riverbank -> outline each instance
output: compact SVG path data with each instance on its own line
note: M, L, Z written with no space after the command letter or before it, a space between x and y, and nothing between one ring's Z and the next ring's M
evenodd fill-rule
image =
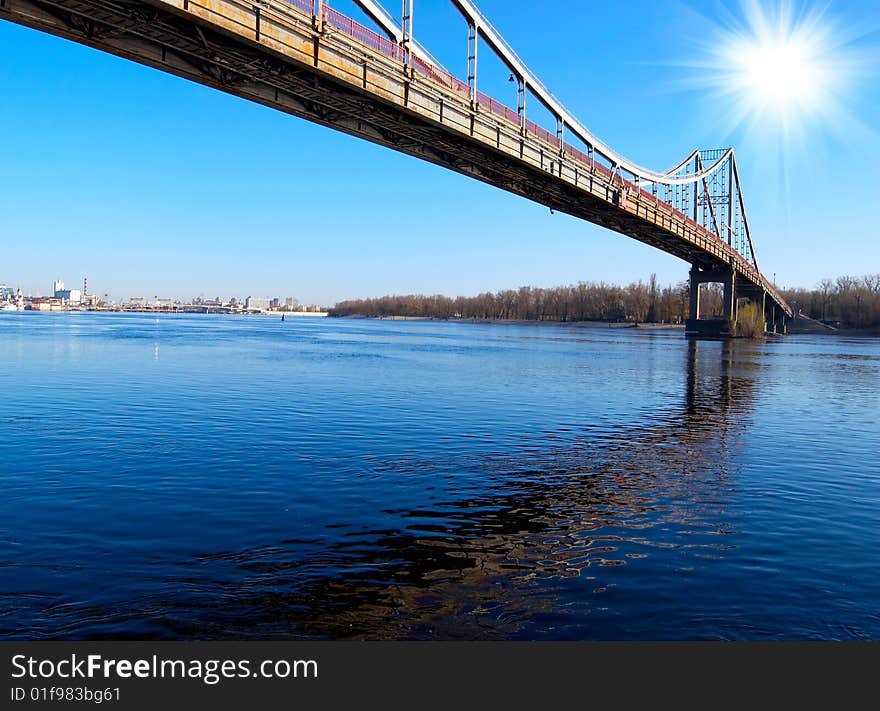
M370 316L353 315L333 318L342 318L384 321L400 321L479 324L484 325L550 326L575 328L660 330L683 331L685 327L683 324L614 322L600 321L575 321L504 319L470 319L425 317L419 316ZM842 328L834 328L804 319L797 319L787 324L787 332L792 335L818 335L860 337L880 337L880 326L862 329Z
M840 327L836 328L808 318L796 318L787 324L788 334L842 336L857 337L880 337L880 326L876 326L865 328L846 328Z
M644 323L593 321L575 321L508 319L479 319L443 318L412 316L368 316L353 315L332 318L342 318L387 321L405 321L451 323L462 323L488 325L554 326L559 326L581 328L626 329L673 330L684 330L684 324Z

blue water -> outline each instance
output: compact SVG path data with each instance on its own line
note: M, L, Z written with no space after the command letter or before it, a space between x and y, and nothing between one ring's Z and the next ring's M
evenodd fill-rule
M880 637L880 340L795 336L764 342L687 342L679 331L292 318L0 313L0 479L0 638L737 639Z

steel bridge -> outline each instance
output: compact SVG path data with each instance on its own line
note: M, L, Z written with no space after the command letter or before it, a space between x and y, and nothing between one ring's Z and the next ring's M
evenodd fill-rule
M450 0L466 21L468 36L467 78L461 80L443 68L414 37L414 0L404 0L399 23L374 0L355 0L376 27L369 28L340 13L323 0L0 0L0 18L60 36L215 88L424 159L647 243L691 263L689 335L735 336L739 306L746 300L761 305L769 331L783 333L792 309L758 268L733 149L697 150L671 170L657 172L635 164L599 140L541 83L471 0ZM488 47L506 66L517 84L517 106L512 109L479 89L479 54ZM700 286L710 281L723 283L723 318L701 318ZM545 128L529 118L528 99L542 103L556 124Z

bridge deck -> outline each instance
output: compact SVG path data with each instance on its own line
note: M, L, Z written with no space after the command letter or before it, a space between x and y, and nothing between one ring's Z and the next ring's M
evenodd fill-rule
M401 48L325 5L320 22L312 16L311 0L243 2L239 0L0 0L0 17L52 33L231 93L427 160L642 241L706 269L731 268L757 292L765 293L790 316L792 311L764 276L725 241L656 197L615 175L606 167L528 120L522 127L517 113L481 93L473 103L467 84L416 58L408 68Z

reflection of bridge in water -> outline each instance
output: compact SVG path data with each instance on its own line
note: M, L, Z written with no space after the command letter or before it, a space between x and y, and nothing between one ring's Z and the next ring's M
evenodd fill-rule
M783 333L791 308L758 268L733 148L693 152L671 170L658 172L639 166L600 141L541 83L471 0L452 0L468 26L467 81L454 77L416 43L413 31L413 0L404 0L402 22L392 19L374 0L355 0L377 25L378 33L344 16L322 0L250 1L238 0L0 0L0 17L91 46L413 155L610 229L677 256L692 265L689 334L726 335L736 330L740 300L745 298L760 305L771 329ZM480 47L484 45L499 57L518 86L516 110L488 96L478 87ZM723 282L723 319L700 319L700 284ZM543 105L555 121L551 131L534 122L529 99Z
M199 557L198 566L235 564L245 579L208 598L222 597L229 605L211 613L218 630L237 635L390 638L506 638L520 635L536 637L550 625L560 625L566 604L596 610L596 628L571 630L573 636L621 636L621 626L602 617L608 595L650 595L651 577L657 573L687 576L690 569L726 554L725 534L735 529L726 507L734 481L731 458L748 430L756 367L749 357L748 342L692 342L683 358L685 393L681 402L643 417L643 426L608 432L588 425L572 440L533 454L455 462L459 470L478 471L491 483L472 497L407 511L390 511L395 528L354 533L322 548L313 542L282 541L268 549L214 552ZM430 462L406 462L400 475L437 466ZM610 635L602 634L603 625L617 625ZM196 631L211 636L211 628ZM671 601L657 598L660 607ZM566 636L557 628L554 637Z

